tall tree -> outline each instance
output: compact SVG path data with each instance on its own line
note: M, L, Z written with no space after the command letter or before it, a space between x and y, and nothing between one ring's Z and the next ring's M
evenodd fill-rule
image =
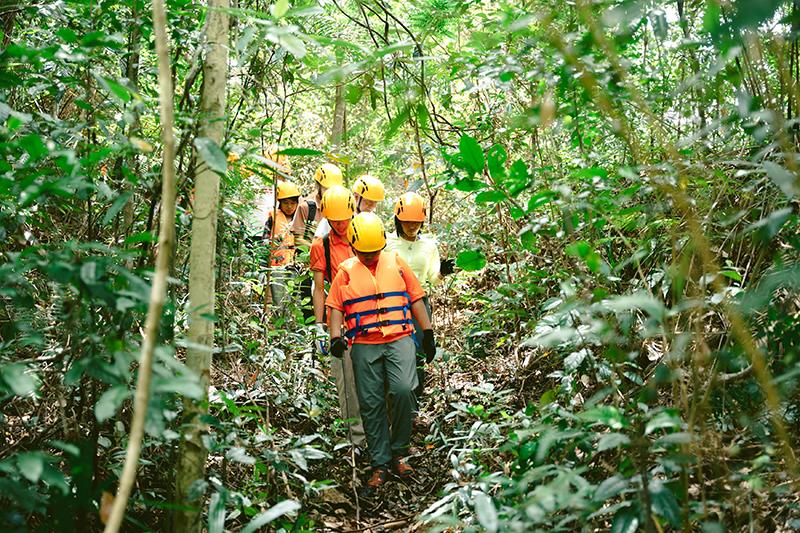
M219 165L224 165L225 158L219 147L223 144L228 52L228 0L209 0L207 18L207 52L203 69L204 82L201 100L201 124L196 144L199 154L207 161L197 173L191 236L189 287L189 302L190 308L186 365L199 376L204 393L201 401L185 400L184 433L180 446L176 480L176 500L183 505L182 510L177 511L173 523L173 532L201 531L202 507L198 504L203 500L189 501L194 483L204 480L207 452L201 440L203 429L200 418L205 410L214 338L214 322L208 318L214 313L215 284L214 279L214 265L216 253L217 214L219 199Z

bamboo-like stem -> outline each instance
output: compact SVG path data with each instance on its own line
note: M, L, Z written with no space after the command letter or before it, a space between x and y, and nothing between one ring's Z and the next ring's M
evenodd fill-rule
M162 160L162 203L157 256L139 364L138 377L133 409L133 416L124 466L116 497L104 533L116 533L120 528L135 479L141 450L150 391L154 350L159 330L166 294L168 273L175 235L175 149L173 97L164 0L153 0L152 6L159 86L159 103L162 128L163 155Z

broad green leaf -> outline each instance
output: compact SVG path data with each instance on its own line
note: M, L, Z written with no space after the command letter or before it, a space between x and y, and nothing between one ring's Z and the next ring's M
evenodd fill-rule
M226 511L225 506L227 497L219 492L215 492L212 496L209 506L208 515L208 533L223 533Z
M66 42L69 43L75 43L77 40L77 35L72 29L64 27L56 31L55 34Z
M798 180L798 176L794 175L780 165L770 161L764 161L763 166L766 173L787 197L791 198L800 193L800 183Z
M37 385L37 380L29 373L26 365L18 363L12 363L0 367L0 377L10 391L17 396L27 396L36 391Z
M454 188L461 191L466 192L472 192L484 188L488 186L485 182L471 178L459 179L454 185Z
M485 165L483 150L477 141L468 135L463 135L459 142L459 151L467 170L472 174L482 174L484 169L484 163Z
M410 117L410 113L411 107L407 105L394 117L388 126L384 136L384 140L387 141L391 140L396 134L402 125L406 123Z
M22 453L17 456L17 466L21 474L32 483L38 483L44 470L46 461L44 453L38 452L25 452L27 453Z
M721 9L718 1L712 0L707 0L705 3L705 10L703 16L703 31L713 35L718 35L720 23Z
M419 103L416 107L416 111L417 121L420 129L427 129L429 125L429 120L430 116L427 108L424 103Z
M211 139L203 137L199 137L194 140L194 145L203 161L207 164L210 169L221 175L225 174L227 167L227 157L220 147Z
M109 209L104 216L102 220L102 225L107 225L113 221L116 216L128 202L133 195L132 191L125 191L120 194L115 200Z
M649 484L649 489L653 510L655 513L664 518L674 527L680 527L682 520L680 508L678 502L670 489L659 480L654 480Z
M628 509L620 509L614 517L611 528L610 533L634 533L638 532L639 520L638 514Z
M648 435L659 429L680 429L682 425L682 422L676 410L672 409L664 409L656 414L646 423L645 434Z
M482 492L476 492L473 497L474 504L477 518L483 528L490 533L493 533L497 531L499 525L499 521L497 511L491 498L486 494Z
M301 60L306 54L306 47L303 41L295 35L285 33L280 35L275 36L274 40L296 58Z
M283 515L297 511L301 508L300 503L294 500L284 500L268 510L257 515L239 533L254 533L262 528L269 523Z
M630 443L630 439L627 435L620 433L607 433L602 435L598 441L597 447L597 451L600 452L626 445Z
M131 101L131 92L123 85L107 77L97 76L97 79L101 86L108 91L122 103L127 103Z
M276 18L282 18L286 14L289 9L289 4L288 0L277 0L270 8L271 14Z
M502 202L506 198L505 194L501 191L495 190L490 190L488 191L484 191L478 194L474 200L478 203L495 203Z
M764 241L770 240L778 234L787 221L795 218L792 207L787 207L774 211L762 219L746 227L745 232L755 231L758 238Z
M742 277L738 272L731 270L726 270L718 272L721 275L727 277L734 280L735 281L741 282L742 281Z
M619 475L615 475L606 479L598 485L594 492L593 499L596 502L603 502L620 494L629 486L629 479Z
M345 94L345 99L349 105L353 105L357 104L360 100L363 94L363 89L360 85L352 84L347 87Z
M131 393L127 386L121 385L115 385L103 393L95 406L95 414L98 421L102 422L112 417L116 412L119 406L129 397Z
M617 408L613 406L597 406L583 412L579 413L578 417L586 421L600 423L614 429L618 430L630 425L622 412Z
M485 267L487 263L487 259L480 250L467 250L458 254L456 261L456 265L460 268L466 271L475 271L480 270Z
M39 136L35 134L30 134L20 139L19 144L30 156L32 161L35 161L45 156L49 153L45 144Z
M294 156L319 156L324 155L324 152L319 150L303 148L286 148L278 151L277 153L281 155Z
M489 149L487 155L487 164L490 175L496 182L501 183L505 180L506 175L505 164L508 157L504 147L502 145L496 144Z
M528 212L531 212L555 199L557 196L557 192L550 190L541 191L530 198L527 207Z

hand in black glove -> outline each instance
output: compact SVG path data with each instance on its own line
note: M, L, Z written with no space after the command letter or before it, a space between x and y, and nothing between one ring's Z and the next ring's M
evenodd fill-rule
M440 261L440 275L445 276L454 273L454 263L453 259L444 259Z
M423 338L422 343L423 351L426 356L426 362L431 363L436 353L436 343L434 338L433 329L428 329L423 331Z
M341 336L331 340L330 353L337 358L341 359L347 349L347 343Z

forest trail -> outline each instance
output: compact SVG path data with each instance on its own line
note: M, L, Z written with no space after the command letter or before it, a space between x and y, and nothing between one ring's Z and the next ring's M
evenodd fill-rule
M800 0L538 0L531 2L473 0L203 0L8 1L0 6L0 531L227 533L402 530L423 531L787 532L800 530L800 21ZM354 354L378 464L351 466L348 427L339 416L352 405L331 378L348 346L341 336L358 337ZM423 425L413 432L412 477L385 479L391 467L400 473L413 411L414 354L407 333L416 320L429 378L421 404ZM396 435L387 438L381 407L387 396L396 399ZM331 356L315 357L314 341L329 339ZM433 295L433 327L429 327L422 287Z

